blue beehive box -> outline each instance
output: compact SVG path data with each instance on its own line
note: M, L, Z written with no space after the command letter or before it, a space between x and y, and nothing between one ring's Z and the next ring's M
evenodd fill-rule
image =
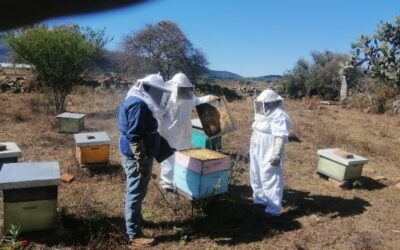
M175 153L174 178L174 185L180 192L192 199L197 200L214 196L220 194L226 193L228 190L228 186L230 171L230 160L228 156L206 149L193 149L191 150L187 150ZM211 152L209 159L202 159L197 158L190 153L196 150L198 151L203 150L209 153Z
M203 129L201 124L200 119L193 119L192 122L192 147L195 148L206 148L215 150L221 148L221 136L216 137L211 139L208 139L208 137L205 133Z

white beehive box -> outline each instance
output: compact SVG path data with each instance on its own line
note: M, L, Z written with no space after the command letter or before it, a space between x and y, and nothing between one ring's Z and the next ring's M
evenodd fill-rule
M352 154L352 158L345 158L335 153L335 151L341 150L336 148L332 148L330 149L321 149L317 152L319 157L317 169L317 172L323 174L339 181L345 181L359 178L362 173L363 165L369 161L363 157L358 155Z
M17 162L19 157L21 157L22 154L20 149L15 142L0 142L0 144L5 145L5 150L1 150L0 153L0 170L4 163L13 163Z

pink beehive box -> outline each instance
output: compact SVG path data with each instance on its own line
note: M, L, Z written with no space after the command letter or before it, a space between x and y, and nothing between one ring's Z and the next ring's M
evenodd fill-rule
M207 174L225 170L230 169L230 157L226 155L207 149L203 148L201 149L192 149L181 151L175 152L175 163L181 166L189 169L197 173L202 174ZM202 153L211 155L206 159L202 159L190 156L190 151L194 150L201 150Z

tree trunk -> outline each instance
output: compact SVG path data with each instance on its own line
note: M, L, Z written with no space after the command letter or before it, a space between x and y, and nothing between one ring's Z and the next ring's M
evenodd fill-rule
M347 98L348 88L347 79L345 74L343 74L342 77L340 93L340 101L342 101L346 99Z

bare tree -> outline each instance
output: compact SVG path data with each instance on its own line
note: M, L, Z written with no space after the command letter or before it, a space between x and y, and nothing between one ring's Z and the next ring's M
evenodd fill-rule
M122 49L127 58L122 59L126 69L131 69L133 73L148 73L156 71L161 73L164 79L170 79L172 75L180 71L188 75L193 81L206 70L207 61L204 54L198 49L194 48L192 44L186 37L176 24L170 21L160 21L159 23L146 25L144 29L126 36L122 44Z

